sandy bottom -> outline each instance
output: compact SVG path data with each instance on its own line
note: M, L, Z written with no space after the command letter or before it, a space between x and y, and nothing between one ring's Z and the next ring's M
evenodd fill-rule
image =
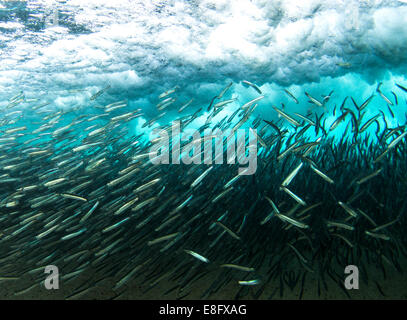
M167 290L176 287L177 281L169 281L163 280L151 287L152 280L147 280L142 276L133 279L117 290L113 290L117 280L111 277L97 276L90 272L84 272L76 277L65 281L59 281L59 290L46 290L43 284L46 274L37 276L35 279L28 275L18 279L0 279L0 299L6 300L23 299L57 300L68 299L102 300L106 299L135 300L173 300L177 299L194 300L201 300L204 292L217 278L218 274L212 273L203 277L186 288L182 293L177 288L166 294ZM385 279L382 272L370 267L368 271L368 284L360 280L358 290L347 290L352 299L407 299L407 273L399 273L388 267ZM308 274L305 283L302 299L310 299L331 300L348 298L343 289L326 276L327 290L321 285L321 290L319 295L317 280ZM260 300L273 299L299 299L301 288L301 278L292 290L285 284L283 293L280 297L280 281L273 280L266 285L262 293L256 298ZM233 300L241 287L236 280L232 280L207 298L213 300ZM253 299L260 286L254 286L246 289L246 294L241 299L248 300ZM378 289L375 281L379 283L383 296Z

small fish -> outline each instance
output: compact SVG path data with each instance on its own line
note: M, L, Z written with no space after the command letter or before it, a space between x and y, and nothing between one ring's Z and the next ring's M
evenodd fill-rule
M235 239L237 240L241 240L241 238L235 233L219 221L216 221L216 224L223 228L225 231Z
M380 115L375 115L375 116L368 120L359 130L360 133L366 130L379 116Z
M169 213L170 216L175 214L179 212L181 210L190 202L193 197L192 193L188 198L173 210Z
M134 112L131 112L127 113L114 117L109 120L112 122L117 122L123 120L128 120L132 117L134 117L139 115L141 114L135 114Z
M86 202L88 201L87 199L76 195L74 195L62 193L61 196L65 197L63 198L75 199L73 200L78 200Z
M283 89L286 94L291 98L293 99L296 104L300 103L299 102L297 98L289 91L285 89Z
M139 193L147 189L148 189L159 182L160 180L161 182L161 178L157 178L139 187L134 190L135 193Z
M62 182L66 181L68 179L64 178L60 178L58 179L52 180L45 183L44 184L45 187L51 187L61 183Z
M331 131L335 129L345 118L348 113L349 115L349 111L346 111L333 122L329 129Z
M377 225L367 214L360 209L357 209L358 212L369 221L372 225L376 227Z
M402 139L403 139L406 134L407 136L407 131L401 134L396 138L388 145L387 150L389 150L395 147L401 140Z
M99 204L99 201L96 201L96 202L88 212L80 219L80 223L82 223L95 211Z
M389 111L393 119L394 117L395 119L395 116L392 110L388 104L387 106Z
M388 148L378 156L373 162L376 163L380 162L389 152L391 150Z
M309 211L321 205L322 205L323 202L318 202L320 203L317 203L313 205L311 205L307 207L295 215L297 215L297 217L300 217L307 213Z
M348 225L344 223L337 222L331 221L327 221L327 226L330 227L336 227L352 231L355 229L353 226Z
M337 66L345 68L351 68L352 64L351 66L351 63L347 62L339 62L341 63L336 63Z
M285 187L289 185L293 179L297 174L303 165L302 161L287 177L283 182L281 185Z
M233 84L233 82L230 82L221 92L217 97L217 99L221 99L223 96L230 88Z
M92 101L99 97L101 95L109 89L112 87L109 85L107 86L96 93L90 97L91 102Z
M119 215L126 211L129 208L138 201L138 197L135 197L135 198L127 202L118 209L114 214L115 215Z
M323 107L323 103L320 102L320 101L313 97L311 95L306 92L305 91L305 95L310 99L311 103L312 103L320 107Z
M348 98L348 96L346 96L343 101L340 107L340 111L343 112L344 110L345 105Z
M241 271L247 272L251 272L255 271L255 269L250 267L241 266L233 264L223 264L219 266L222 268L228 268L235 269Z
M295 147L301 142L299 141L297 141L294 143L285 150L279 155L277 156L277 160L279 161L281 160L291 152L292 152Z
M159 99L162 99L173 93L180 88L178 87L180 86L175 86L175 87L162 93L159 95Z
M368 175L356 181L356 182L358 185L362 184L367 181L380 174L382 170L382 168L381 168L377 170L371 174Z
M197 186L208 174L213 168L213 166L210 167L206 170L196 179L195 179L191 185L191 188L193 188Z
M18 94L9 99L9 103L11 103L20 99L24 96L24 92L22 91L21 90Z
M54 226L40 234L36 236L37 240L44 238L46 236L56 229L56 228L60 226L56 225Z
M262 93L258 86L248 81L244 80L242 82L247 85L253 88L260 94L262 94Z
M269 125L275 130L276 130L279 136L281 136L281 132L280 130L273 122L266 120L263 119L263 121Z
M67 240L69 240L73 238L78 236L83 233L88 229L84 228L74 233L69 234L61 238L62 241Z
M293 113L297 116L309 124L313 126L317 125L316 124L315 122L308 118L298 113Z
M256 102L264 98L264 95L262 95L258 97L254 99L253 99L242 106L241 107L242 110L246 110Z
M241 176L242 175L238 174L226 183L223 188L226 189L227 189L238 180Z
M146 262L141 265L138 265L133 269L129 272L118 282L117 283L113 289L114 290L116 290L121 287L131 279L143 266L143 265L151 260L151 258L149 259L147 259Z
M393 95L395 100L395 104L398 105L398 99L396 94L392 91L391 92Z
M311 169L326 181L329 183L333 184L334 182L333 180L319 170L312 165L311 164Z
M177 233L173 233L156 239L152 240L147 243L148 245L149 246L165 241L169 240L179 235L179 232L175 232Z
M17 277L0 277L0 281L16 280L20 279Z
M407 88L401 85L396 83L396 86L403 90L403 91L407 92Z
M380 86L383 84L380 82L377 87L376 90L379 94L386 102L387 103L392 106L394 105L392 101L390 101L380 90Z
M371 230L371 232L376 232L388 227L394 224L399 221L399 217L396 218L396 219L390 222L380 226L378 226Z
M340 234L335 233L331 233L332 236L335 236L341 239L351 248L355 247L354 246L347 238Z
M233 190L233 189L232 185L231 187L227 188L219 194L214 198L210 201L213 203L216 203L218 201L228 193Z
M302 229L308 229L309 227L308 225L292 218L282 214L276 213L275 215L281 220L286 222L290 223L290 224Z
M371 96L366 99L359 108L360 113L365 107L367 107L371 100L373 99L374 95L373 93Z
M302 125L297 121L291 117L283 111L274 106L273 105L273 109L279 114L283 117L289 122L295 126L298 127Z
M352 96L351 99L355 107L359 112L360 110L360 108L357 104L353 98Z
M216 109L224 107L226 105L231 103L235 101L237 99L230 99L228 100L227 100L219 102L212 107L215 109Z
M344 203L340 201L337 203L351 216L355 218L358 216L356 212L345 203Z
M108 113L113 111L127 106L127 100L123 100L113 103L110 104L104 107L106 112Z
M238 281L238 284L244 286L252 286L260 284L260 280L256 279L252 280L244 281Z
M161 111L162 110L173 104L176 100L175 98L167 98L170 100L166 101L167 99L162 102L158 104L157 105L157 110Z
M325 105L330 99L334 91L333 89L327 96L322 95L323 99L322 105L323 103L324 107Z
M283 186L281 186L280 189L284 191L291 197L300 204L304 206L306 206L306 202L301 199L301 198L296 195L291 191L287 188Z
M307 262L308 264L308 260L302 255L300 253L291 243L287 243L288 246L294 251L297 256L302 262L306 264Z
M147 206L148 206L153 203L157 200L157 197L152 197L144 201L139 203L138 205L133 208L132 209L133 212L138 211Z
M279 209L278 208L275 204L269 197L265 196L265 199L269 202L273 209L276 213L280 213Z
M372 232L366 230L365 233L367 235L371 237L387 241L391 240L390 239L390 237L384 234L380 234Z
M12 134L17 132L26 130L27 128L26 126L22 126L24 127L20 127L11 129L5 131L6 134Z
M107 183L107 186L112 187L113 187L130 178L136 174L136 173L140 171L140 168L136 168L138 167L134 168L131 168L133 169L129 172L116 179L111 181Z
M182 106L180 108L178 111L179 112L181 112L185 109L192 103L194 99L190 99L189 101Z
M268 147L266 143L262 137L258 135L258 134L255 129L254 131L252 128L249 128L249 130L257 139L261 145L262 147L266 148Z
M102 230L102 233L105 233L117 228L118 227L131 218L129 217L127 217L122 220L118 222L111 226L107 227ZM105 250L107 251L109 250L106 250L107 248ZM119 240L121 240L120 238ZM100 254L102 254L101 252Z
M191 250L183 250L187 253L191 255L197 259L205 263L209 263L209 260L203 256Z

